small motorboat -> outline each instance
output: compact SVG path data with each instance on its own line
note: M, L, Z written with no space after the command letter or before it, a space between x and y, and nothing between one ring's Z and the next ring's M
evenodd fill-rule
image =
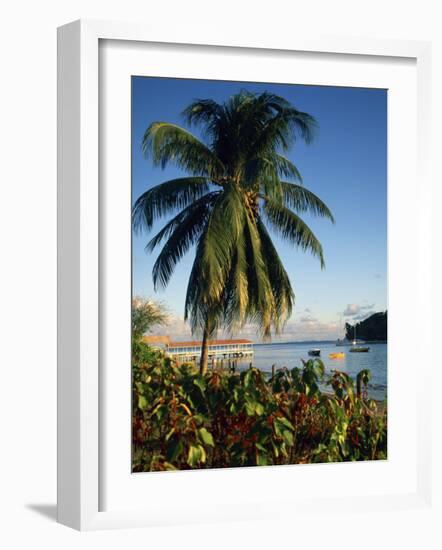
M316 348L308 351L308 355L311 356L317 357L320 356L321 350L317 348Z
M354 346L350 348L349 351L353 353L360 353L369 352L369 347L358 346Z
M333 352L335 353L330 353L329 356L330 359L341 359L345 357L345 353L343 352Z

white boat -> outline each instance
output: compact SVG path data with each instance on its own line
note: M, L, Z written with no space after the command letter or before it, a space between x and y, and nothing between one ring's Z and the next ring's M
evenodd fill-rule
M308 354L309 356L313 356L317 357L320 356L321 350L319 348L309 349Z

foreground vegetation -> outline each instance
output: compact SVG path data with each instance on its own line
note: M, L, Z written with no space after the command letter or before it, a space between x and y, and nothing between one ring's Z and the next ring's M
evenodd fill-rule
M334 371L326 377L321 360L309 360L301 368L281 369L269 380L259 369L251 368L239 374L213 369L202 375L190 364L178 364L139 341L133 343L133 420L132 439L133 453L132 464L134 472L228 467L385 459L387 455L387 424L386 409L367 397L366 389L371 373L365 369L358 374L356 383L344 372ZM325 384L327 392L321 391Z

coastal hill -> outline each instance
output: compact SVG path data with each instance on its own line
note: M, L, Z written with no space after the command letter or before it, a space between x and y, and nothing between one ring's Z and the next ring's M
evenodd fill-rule
M366 319L356 324L356 334L357 338L367 341L387 341L387 311L375 313ZM345 329L345 337L349 340L353 340L354 336L354 326L346 322Z

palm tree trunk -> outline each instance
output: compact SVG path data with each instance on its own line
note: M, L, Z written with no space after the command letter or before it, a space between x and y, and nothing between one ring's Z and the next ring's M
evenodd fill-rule
M207 372L208 363L208 359L209 339L210 333L208 325L208 322L207 322L204 329L203 336L201 351L200 366L200 374L203 375Z

